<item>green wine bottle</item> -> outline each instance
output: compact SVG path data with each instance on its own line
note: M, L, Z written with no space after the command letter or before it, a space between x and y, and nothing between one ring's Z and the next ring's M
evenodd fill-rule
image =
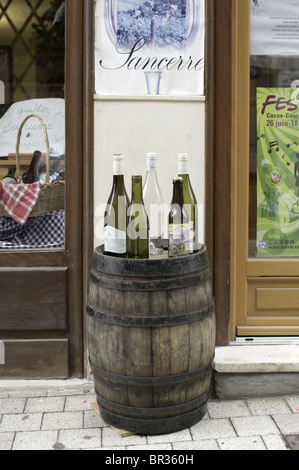
M142 176L132 176L132 197L130 206L128 210L127 240L126 244L127 258L142 259L149 259L149 222L147 213L144 204L142 192Z
M169 257L181 256L182 255L187 255L193 252L193 232L190 228L190 219L184 204L183 191L183 179L180 177L173 179L173 194L169 217L169 244L168 253Z
M193 252L197 252L199 250L198 227L198 209L197 202L191 183L189 174L188 163L189 158L187 153L178 154L178 176L183 179L183 192L184 204L190 219L190 227L193 231Z
M104 253L111 256L124 257L126 256L126 238L127 216L127 212L129 201L125 187L124 181L123 162L123 155L115 154L113 157L113 183L111 192L106 206L104 222Z

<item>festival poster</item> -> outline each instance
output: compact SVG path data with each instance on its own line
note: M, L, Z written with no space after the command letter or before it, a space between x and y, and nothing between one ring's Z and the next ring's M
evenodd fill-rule
M257 257L286 257L299 256L299 92L298 88L257 88Z
M205 21L204 0L97 0L96 5L95 79L96 94L103 95L204 95L204 31Z

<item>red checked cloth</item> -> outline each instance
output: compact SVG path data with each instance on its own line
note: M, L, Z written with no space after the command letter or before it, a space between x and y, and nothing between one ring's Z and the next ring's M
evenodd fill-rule
M21 183L15 184L2 184L0 188L0 203L7 214L16 222L22 225L26 222L30 215L38 199L41 190L39 182L31 184L25 184Z

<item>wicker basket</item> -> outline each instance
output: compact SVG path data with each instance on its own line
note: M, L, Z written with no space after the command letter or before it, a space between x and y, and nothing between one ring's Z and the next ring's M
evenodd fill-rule
M16 147L16 174L18 178L20 175L20 152L19 154L20 141L23 127L29 118L37 118L40 122L43 129L46 146L46 183L41 187L41 191L37 202L30 215L30 217L36 217L52 211L62 210L65 206L65 185L58 183L50 183L50 158L49 141L46 127L41 117L35 114L31 114L26 117L21 124L18 131ZM4 210L0 204L0 215L8 216Z

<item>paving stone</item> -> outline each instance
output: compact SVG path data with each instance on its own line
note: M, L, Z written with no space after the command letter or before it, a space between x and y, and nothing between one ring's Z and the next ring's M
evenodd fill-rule
M191 431L187 428L176 432L167 434L157 435L150 435L147 437L148 441L149 444L160 443L171 442L180 441L191 440L192 438L190 432Z
M73 450L99 448L101 447L101 429L96 429L81 429L63 430L59 431L58 442L63 445L66 450Z
M270 398L266 398L262 399L247 400L247 405L252 415L265 415L282 414L286 414L291 413L289 408L284 399Z
M53 413L44 413L42 425L42 430L46 430L55 429L59 430L62 429L79 429L83 427L83 411L73 411L75 412Z
M14 398L1 398L0 401L0 414L17 414L21 413L21 415L24 411L25 406L26 402L26 398L16 398L12 397Z
M93 410L87 410L89 411L84 411L84 428L94 428L98 427L98 428L102 427L107 426L107 425L101 416L98 414Z
M299 450L299 434L290 434L292 435L287 435L283 436L287 446L289 450Z
M58 431L35 431L31 432L17 432L16 435L12 450L53 450L54 445L57 441Z
M101 447L100 450L105 451L105 450L112 451L126 450L127 449L126 446L115 446L111 445L113 446Z
M172 445L174 450L219 450L219 447L216 440L212 439L208 440L207 439L203 439L201 440L193 441L174 442Z
M132 446L134 445L128 446L127 445L126 450L131 450L135 451L140 450L145 450L152 451L150 450L157 451L168 450L172 450L172 448L171 443L162 443L160 444L150 444L138 445Z
M289 397L286 399L286 403L287 405L293 413L298 413L299 411L299 396L291 396L293 397Z
M25 413L38 412L62 412L64 409L65 397L40 397L36 398L28 398L25 408Z
M218 445L219 443L220 450L267 450L266 446L260 436L252 436L248 437L239 437L229 438L218 440Z
M71 411L90 410L91 406L91 403L96 401L95 395L91 394L90 395L74 396L67 396L66 398L65 407L65 411Z
M211 418L226 418L235 417L250 416L250 412L245 402L241 400L236 400L234 401L214 401L208 403L208 411Z
M14 432L7 432L5 433L0 433L0 451L6 451L11 450L15 434Z
M42 413L33 413L31 414L14 414L16 415L8 414L3 416L0 426L0 433L8 431L30 431L39 430L41 425L42 417Z
M288 450L288 449L281 435L262 435L262 438L266 445L268 451L269 450Z
M219 439L228 437L232 437L236 436L234 429L229 419L211 419L207 420L204 420L191 427L190 429L193 440L204 439Z
M128 436L123 436L117 431L113 428L109 427L103 427L102 430L102 443L103 447L109 447L109 444L114 444L112 445L116 446L139 445L147 443L146 436L142 436L133 434Z
M267 434L278 434L279 430L270 416L250 416L252 417L233 418L231 419L235 430L236 430L238 436L242 437L247 436L253 436Z
M299 434L299 414L292 414L288 415L273 415L273 418L279 429L280 429L281 433L285 435L290 434Z

